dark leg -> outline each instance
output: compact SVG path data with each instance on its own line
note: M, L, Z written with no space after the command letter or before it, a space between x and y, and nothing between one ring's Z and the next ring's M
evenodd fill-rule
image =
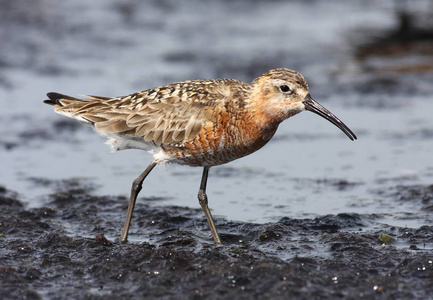
M154 160L140 176L133 181L130 197L127 213L126 218L120 240L123 244L127 242L128 233L132 216L134 210L136 199L138 195L142 188L142 184L144 180L147 176L157 164Z
M208 199L206 193L206 187L209 169L211 167L204 167L203 173L199 190L198 195L199 202L203 210L207 220L214 239L216 244L221 244L221 241L219 236L210 211L208 207Z

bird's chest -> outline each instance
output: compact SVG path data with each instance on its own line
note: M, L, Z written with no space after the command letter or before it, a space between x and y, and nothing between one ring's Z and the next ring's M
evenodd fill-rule
M214 121L210 121L206 122L199 133L193 140L185 142L180 148L171 150L171 155L175 156L185 164L195 166L212 166L224 164L252 153L264 146L273 136L278 126L269 125L262 127L258 126L253 118L243 118L237 115L226 115Z

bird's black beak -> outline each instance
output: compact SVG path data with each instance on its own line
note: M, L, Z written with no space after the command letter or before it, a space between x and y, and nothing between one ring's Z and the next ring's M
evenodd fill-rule
M305 104L305 109L319 115L326 119L332 123L340 129L352 140L356 140L357 138L355 134L338 118L328 110L320 104L313 99L309 93L305 98L303 102L304 106Z

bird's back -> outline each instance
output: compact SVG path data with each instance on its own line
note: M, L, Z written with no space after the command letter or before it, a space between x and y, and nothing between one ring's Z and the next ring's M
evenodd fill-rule
M245 115L248 98L251 86L241 81L230 79L217 79L215 80L200 80L188 81L170 84L121 97L108 97L88 96L89 98L81 99L54 93L49 93L47 103L55 106L56 112L78 120L91 126L100 134L109 138L113 150L119 150L131 148L145 149L164 160L193 165L216 165L225 163L248 154L263 146L255 142L255 138L241 131L243 127L248 127L247 123L254 120Z

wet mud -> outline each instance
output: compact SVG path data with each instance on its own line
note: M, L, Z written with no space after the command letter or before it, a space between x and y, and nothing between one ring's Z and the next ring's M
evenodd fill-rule
M355 52L355 58L363 62L365 71L374 72L392 72L396 73L419 72L428 72L433 70L433 64L431 58L433 51L433 41L432 22L425 20L430 16L428 12L424 14L413 14L401 7L396 14L396 19L397 23L395 27L387 31L381 32L364 44L358 45ZM368 63L369 58L374 57L381 57L384 62L393 58L400 58L409 55L413 55L426 56L421 60L415 61L410 64L405 63L391 64L379 66L375 66Z
M416 5L417 13L403 10L389 13L382 1L371 1L371 6L356 2L282 1L215 1L213 5L201 2L152 1L146 4L133 0L120 4L113 1L67 1L37 0L31 5L21 1L0 1L0 40L5 41L0 50L0 104L9 103L0 110L0 299L428 299L433 293L433 170L430 165L433 134L430 109L433 92L433 37L427 11ZM268 147L245 163L225 165L211 170L210 205L224 245L216 246L197 200L183 193L199 187L194 168L178 168L144 185L135 209L127 245L118 242L127 209L127 189L116 186L117 182L131 182L151 157L119 154L103 158L106 148L96 148L104 142L80 124L58 117L42 103L45 92L86 93L112 96L184 79L229 77L247 81L274 67L287 67L307 73L315 98L335 106L360 139L348 148L332 130L320 131L321 124L300 123L296 126L281 128ZM189 207L172 205L192 198ZM336 206L339 211L331 215L327 206ZM311 14L316 16L316 25L311 28ZM303 162L291 162L290 154ZM338 21L333 15L342 9ZM269 219L260 219L266 212Z
M56 192L46 197L43 207L27 209L15 192L0 188L0 216L1 278L0 293L4 299L204 299L290 299L424 299L433 293L433 226L422 226L416 229L385 226L380 223L381 215L338 214L322 216L312 219L299 219L283 218L277 222L262 224L235 222L217 218L216 223L223 241L223 246L215 246L201 210L181 207L147 205L145 200L138 203L132 223L131 242L123 245L117 241L127 204L126 197L94 196L89 189L78 180L45 183L56 186ZM430 202L433 197L433 187L399 187L383 196L403 201L427 201L426 209L431 210Z

